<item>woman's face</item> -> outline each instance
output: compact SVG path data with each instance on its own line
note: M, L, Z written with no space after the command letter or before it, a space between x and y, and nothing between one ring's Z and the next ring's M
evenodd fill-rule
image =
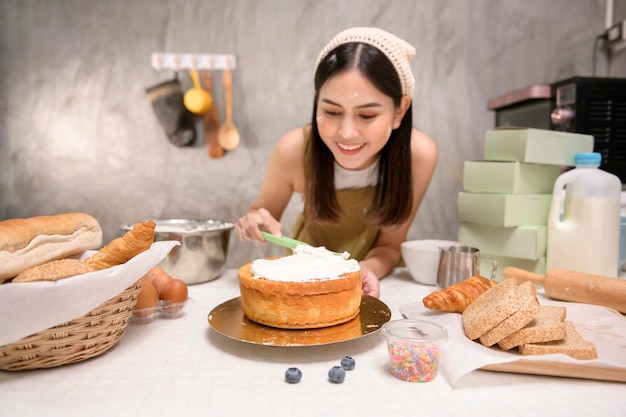
M388 141L392 131L398 127L406 110L404 105L399 108L394 107L392 98L382 93L365 77L358 71L353 69L338 74L327 80L320 89L318 98L316 119L319 133L323 141L331 151L337 163L346 169L356 170L366 168L374 162L378 153ZM411 101L403 99L403 103Z

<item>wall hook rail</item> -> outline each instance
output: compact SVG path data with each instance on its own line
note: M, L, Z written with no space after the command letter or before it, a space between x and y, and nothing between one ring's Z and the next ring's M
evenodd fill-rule
M227 69L234 70L236 67L236 59L235 55L229 54L206 54L184 53L166 53L156 52L151 54L151 63L153 68L158 71L165 70L174 70L176 71L186 69L209 70L223 70Z

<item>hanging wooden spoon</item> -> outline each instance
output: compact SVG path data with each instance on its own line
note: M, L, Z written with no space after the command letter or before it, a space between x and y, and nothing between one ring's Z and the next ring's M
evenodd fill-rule
M232 120L232 75L231 70L227 68L223 72L224 91L225 109L225 120L219 131L219 143L221 147L228 151L232 150L237 147L240 141L240 135Z
M203 120L205 140L207 147L208 153L211 158L220 158L224 155L224 151L220 145L218 136L220 128L220 120L219 109L217 105L214 103L203 116ZM206 91L210 94L212 93L212 77L210 71L202 71L202 80Z

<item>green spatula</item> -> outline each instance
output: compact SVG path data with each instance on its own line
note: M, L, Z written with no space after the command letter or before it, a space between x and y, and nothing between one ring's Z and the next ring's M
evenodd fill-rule
M294 249L299 245L311 246L304 242L303 242L283 236L279 237L271 234L271 233L264 231L260 231L265 240L269 242L274 243L287 248Z
M264 231L260 231L260 232L266 241L277 244L286 248L295 249L297 245L312 246L307 243L290 238L283 236L279 237L271 234L271 233ZM339 256L343 256L343 253L331 252L335 255Z

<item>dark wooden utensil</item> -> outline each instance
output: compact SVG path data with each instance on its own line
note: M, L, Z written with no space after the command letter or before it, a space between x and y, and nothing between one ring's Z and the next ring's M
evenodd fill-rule
M205 139L209 156L212 158L221 158L224 154L224 150L219 143L220 118L219 109L214 99L212 104L208 111L203 115L203 119ZM212 95L212 77L210 71L202 71L202 78L205 89Z

